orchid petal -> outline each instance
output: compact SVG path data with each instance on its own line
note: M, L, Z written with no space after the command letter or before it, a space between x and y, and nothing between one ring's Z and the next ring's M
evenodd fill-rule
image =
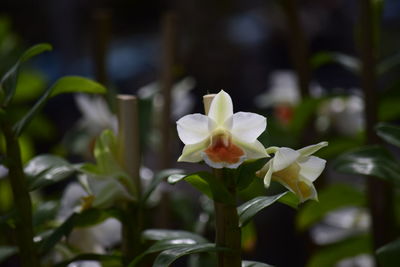
M326 164L326 160L313 156L309 156L311 157L307 157L304 159L299 160L298 163L300 166L300 175L306 179L311 182L313 182L320 176L324 169Z
M235 163L219 162L215 162L210 159L207 155L206 153L202 152L201 154L206 164L213 168L219 169L224 168L228 168L235 169L241 164L242 164L246 157L244 156L240 157L239 161Z
M227 119L229 119L233 114L233 106L231 97L225 91L221 90L214 98L211 104L208 116L212 119L219 125L223 125Z
M261 171L262 173L266 171L263 182L264 182L264 185L267 189L270 185L271 179L272 179L272 175L273 171L271 166L272 164L270 163L274 160L273 159L269 161L268 161L266 165L263 167Z
M302 178L304 177L300 177L298 184L298 191L297 195L299 196L301 202L305 202L306 200L310 199L318 201L318 197L316 189L312 182L308 181L309 180Z
M323 147L328 146L328 142L324 141L317 144L312 145L302 148L298 150L297 151L303 156L308 156L313 154Z
M245 141L251 142L255 141L265 130L267 125L266 117L254 113L248 112L238 112L233 115L233 123L231 133L236 137L242 140L247 140Z
M201 152L207 148L209 141L208 139L195 144L184 145L186 146L183 148L182 155L179 157L178 162L199 162L203 159L201 153Z
M282 170L286 168L296 161L299 157L300 153L290 148L282 147L283 148L279 148L277 152L275 153L273 162L272 167L275 173L276 172Z
M256 140L252 142L247 142L237 138L233 137L232 142L244 150L247 159L257 159L267 157L269 156L264 147L258 140Z
M209 119L207 116L197 113L195 114L187 115L183 117L177 121L177 128L178 134L180 138L185 145L190 145L198 143L206 139L209 135Z

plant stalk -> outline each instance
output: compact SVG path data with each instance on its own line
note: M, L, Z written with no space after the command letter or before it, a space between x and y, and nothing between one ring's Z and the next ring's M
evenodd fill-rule
M217 253L218 263L218 267L241 267L241 230L239 226L239 219L236 206L233 204L227 204L214 201L215 219L215 227L216 233L215 242L217 246L228 248L231 251L221 251ZM234 177L229 176L226 169L213 169L213 172L216 179L220 180L231 194L236 201L236 185ZM212 101L216 94L209 94L202 97L205 111L205 114L208 114Z
M365 100L365 115L367 144L378 144L380 141L375 132L374 128L377 123L377 113L378 104L376 64L377 58L377 50L374 33L372 4L372 0L359 0L359 37L360 37L358 45L360 56L362 62L361 77L361 84L364 92ZM375 250L390 241L393 236L393 216L393 193L388 183L375 177L367 178L367 190L369 206L372 220L372 230L374 245Z
M19 251L20 260L23 267L39 267L40 265L39 258L36 247L33 240L34 236L32 213L32 204L28 188L27 180L23 171L23 166L21 158L20 148L17 136L13 133L11 125L5 121L0 121L6 144L6 162L9 172L9 177L12 190L16 213L15 218L16 234Z
M239 219L236 207L234 204L227 204L214 201L216 235L215 242L217 246L224 247L229 249L232 251L222 251L217 253L218 261L218 267L241 267L241 230L239 226ZM234 178L229 176L225 169L213 169L215 177L221 181L236 200L236 186Z

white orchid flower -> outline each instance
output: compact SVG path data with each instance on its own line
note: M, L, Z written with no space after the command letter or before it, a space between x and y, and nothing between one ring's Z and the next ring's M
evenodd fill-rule
M177 129L179 137L185 145L181 156L177 161L192 162L199 162L203 160L210 166L214 168L237 168L245 159L256 159L268 156L263 145L257 139L266 128L266 118L258 114L246 112L240 112L233 114L233 106L231 98L227 93L221 90L212 101L208 115L198 114L191 114L183 117L177 121Z
M298 196L301 202L311 199L318 200L316 190L313 183L320 175L324 169L326 162L325 160L311 155L323 147L327 146L328 142L321 142L317 144L308 146L298 150L294 150L290 148L284 147L279 148L275 147L268 148L267 151L271 153L275 153L274 157L259 171L257 173L258 176L264 178L264 185L268 188L272 179L285 186L289 190Z

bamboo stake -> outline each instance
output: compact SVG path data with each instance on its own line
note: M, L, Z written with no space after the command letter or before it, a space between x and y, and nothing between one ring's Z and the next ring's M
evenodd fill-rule
M161 78L161 87L163 99L163 107L161 131L162 135L161 150L161 167L166 168L170 166L171 159L170 155L171 149L170 145L171 141L170 139L171 119L171 90L174 80L174 67L176 59L177 33L177 28L176 15L172 12L168 12L164 17L162 22L163 56Z
M372 0L359 0L360 15L359 16L359 22L360 35L359 50L362 63L361 78L361 82L365 97L365 113L367 144L378 144L380 141L375 133L374 128L377 122L377 109L378 105L377 100L377 76L376 72L377 48L374 39L374 35L372 17ZM375 177L367 178L367 188L369 207L372 216L372 228L374 247L376 249L385 244L392 239L393 220L393 193L388 183L381 180Z
M136 200L140 199L141 193L140 166L139 128L138 103L136 96L126 95L117 95L118 113L118 132L119 150L121 158L121 163L124 168L132 179L135 186L136 194ZM124 210L125 212L123 220L122 233L122 252L124 265L126 265L141 253L141 233L143 225L142 224L142 211L136 201L125 204Z
M284 12L286 16L290 37L289 44L292 61L297 73L299 86L302 98L308 97L309 93L309 88L311 80L311 68L309 62L309 47L307 39L303 30L301 24L299 16L297 9L298 0L282 0L281 3Z
M232 204L231 205L214 201L215 219L216 234L215 241L217 246L228 248L232 250L228 252L224 251L217 253L218 261L218 267L241 267L241 230L239 226L239 218L237 212L236 206ZM227 169L213 169L214 176L222 182L235 200L236 198L236 185L234 179L228 175ZM212 100L215 96L215 94L211 94L203 96L203 105L204 103L205 114L208 114Z

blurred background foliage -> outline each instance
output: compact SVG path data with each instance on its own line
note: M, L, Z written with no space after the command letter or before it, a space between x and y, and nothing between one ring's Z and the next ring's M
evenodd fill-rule
M187 113L202 112L201 96L224 89L232 96L236 110L255 111L268 117L268 129L260 138L264 145L285 146L296 148L323 140L329 141L329 146L317 154L328 161L328 168L318 182L319 202L307 202L296 210L281 204L271 207L243 229L243 247L246 259L254 259L278 266L375 266L373 238L366 179L382 179L390 182L394 207L385 207L387 213L393 213L392 240L399 236L400 214L398 147L399 138L397 125L400 117L400 34L400 3L395 0L372 0L374 43L376 47L376 83L377 121L392 123L378 125L376 131L383 139L378 146L363 147L367 141L366 128L367 124L365 94L361 87L362 63L360 48L359 1L333 0L295 0L294 9L290 9L289 0L213 1L143 1L137 0L99 1L62 0L54 1L2 0L0 4L0 73L4 74L27 47L38 42L51 42L55 51L38 56L22 67L13 104L12 117L20 118L55 80L62 75L79 75L95 78L109 88L107 97L96 97L63 95L52 99L46 107L32 122L20 139L23 160L26 164L36 155L53 153L68 160L51 164L65 166L85 161L95 162L93 151L96 139L104 129L115 130L115 105L112 100L116 93L137 94L140 100L141 149L143 154L142 179L150 181L164 168L180 168L191 171L204 170L204 166L174 162L182 147L175 135L174 121ZM190 186L162 184L148 208L147 228L183 229L205 235L212 240L213 212L208 199L200 199ZM76 206L83 195L81 191L70 205L66 193L80 178L72 171L33 193L35 231L44 236L64 223L70 212L61 215L64 206ZM6 171L0 165L0 246L0 260L7 260L4 266L15 266L17 260L14 256L12 229L13 223L9 215L13 205ZM57 244L56 261L68 259L85 250L113 254L119 241L110 239L103 244L94 229L87 239L99 243L101 247L81 247L72 241ZM166 53L173 54L173 62L168 66L171 79L171 108L167 129L163 125L163 93ZM395 242L380 248L377 255L381 266L398 266L399 243ZM284 191L280 185L274 183L267 193L257 178L241 195L243 201L259 196ZM170 11L176 16L175 45L171 52L165 52L169 42L163 37L164 17ZM108 209L99 220L83 219L76 224L82 226L95 225L111 216ZM170 133L167 163L161 157L165 131ZM301 90L301 76L307 80L306 90ZM193 256L188 261L194 266L199 263ZM115 231L112 221L106 228ZM4 152L4 142L1 138L0 147ZM292 25L296 17L298 29ZM176 266L186 266L184 260ZM204 263L211 260L204 256Z

